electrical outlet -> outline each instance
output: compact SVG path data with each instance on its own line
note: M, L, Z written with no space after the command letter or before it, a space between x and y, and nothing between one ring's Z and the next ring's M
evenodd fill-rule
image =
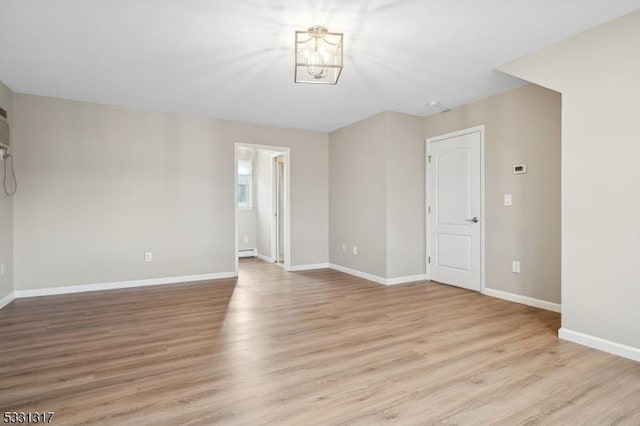
M356 255L358 254L358 248L357 246L353 246L353 254Z
M525 164L522 164L518 165L514 165L513 168L513 174L526 174L527 172L527 165Z
M512 272L515 273L520 273L520 261L513 261L512 266Z
M5 266L4 264L0 264L0 275L4 275L5 273Z
M248 236L244 236L243 238L243 242L246 243L250 242L249 241L249 237Z
M505 193L504 196L504 206L511 206L513 205L512 194L510 193Z
M342 251L345 252L346 252L346 245L344 244L342 244Z
M153 258L153 256L152 252L145 252L145 262L152 262Z

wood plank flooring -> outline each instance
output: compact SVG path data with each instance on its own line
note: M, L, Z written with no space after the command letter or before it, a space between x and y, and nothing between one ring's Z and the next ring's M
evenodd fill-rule
M54 424L324 424L444 424L479 425L547 424L640 425L640 364L557 339L560 315L439 284L426 282L386 287L331 270L290 273L255 259L242 260L240 279L16 300L0 312L0 411L55 411Z

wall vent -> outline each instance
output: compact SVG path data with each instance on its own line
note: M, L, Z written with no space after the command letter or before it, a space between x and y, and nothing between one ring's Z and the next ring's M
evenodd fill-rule
M0 148L8 149L10 145L10 136L9 125L8 121L6 117L6 111L4 115L0 114Z

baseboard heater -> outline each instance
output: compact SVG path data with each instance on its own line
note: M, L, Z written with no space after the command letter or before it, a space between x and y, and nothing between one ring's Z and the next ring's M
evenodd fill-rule
M254 247L253 249L239 249L238 252L238 257L254 257L257 255L257 251Z

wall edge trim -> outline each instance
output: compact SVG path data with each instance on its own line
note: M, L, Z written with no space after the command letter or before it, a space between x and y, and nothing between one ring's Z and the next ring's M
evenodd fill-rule
M388 279L340 265L330 263L329 266L331 269L361 278L383 285L395 285L426 280L426 274L421 274L417 275L393 278Z
M556 303L530 297L484 287L482 294L493 297L538 308L555 312L561 313L561 305Z
M223 272L221 273L214 273L173 277L146 279L92 284L52 287L39 289L19 290L15 290L15 298L39 297L44 296L87 292L153 286L176 284L200 281L235 278L234 272Z
M276 263L274 259L268 257L259 253L260 252L256 252L256 257L259 259L269 263Z
M0 309L4 308L5 307L11 303L16 298L15 291L13 291L1 299L0 300Z
M317 264L310 264L296 265L292 265L289 270L289 271L293 272L300 271L315 270L322 269L326 269L330 268L330 264L328 263L321 263Z
M386 281L386 285L394 285L408 283L423 281L427 281L427 275L425 274L417 274L417 275L397 277L395 278L387 278Z
M565 327L559 329L558 335L560 339L575 343L594 349L602 351L638 362L640 362L640 348L630 346L584 333L572 330Z

